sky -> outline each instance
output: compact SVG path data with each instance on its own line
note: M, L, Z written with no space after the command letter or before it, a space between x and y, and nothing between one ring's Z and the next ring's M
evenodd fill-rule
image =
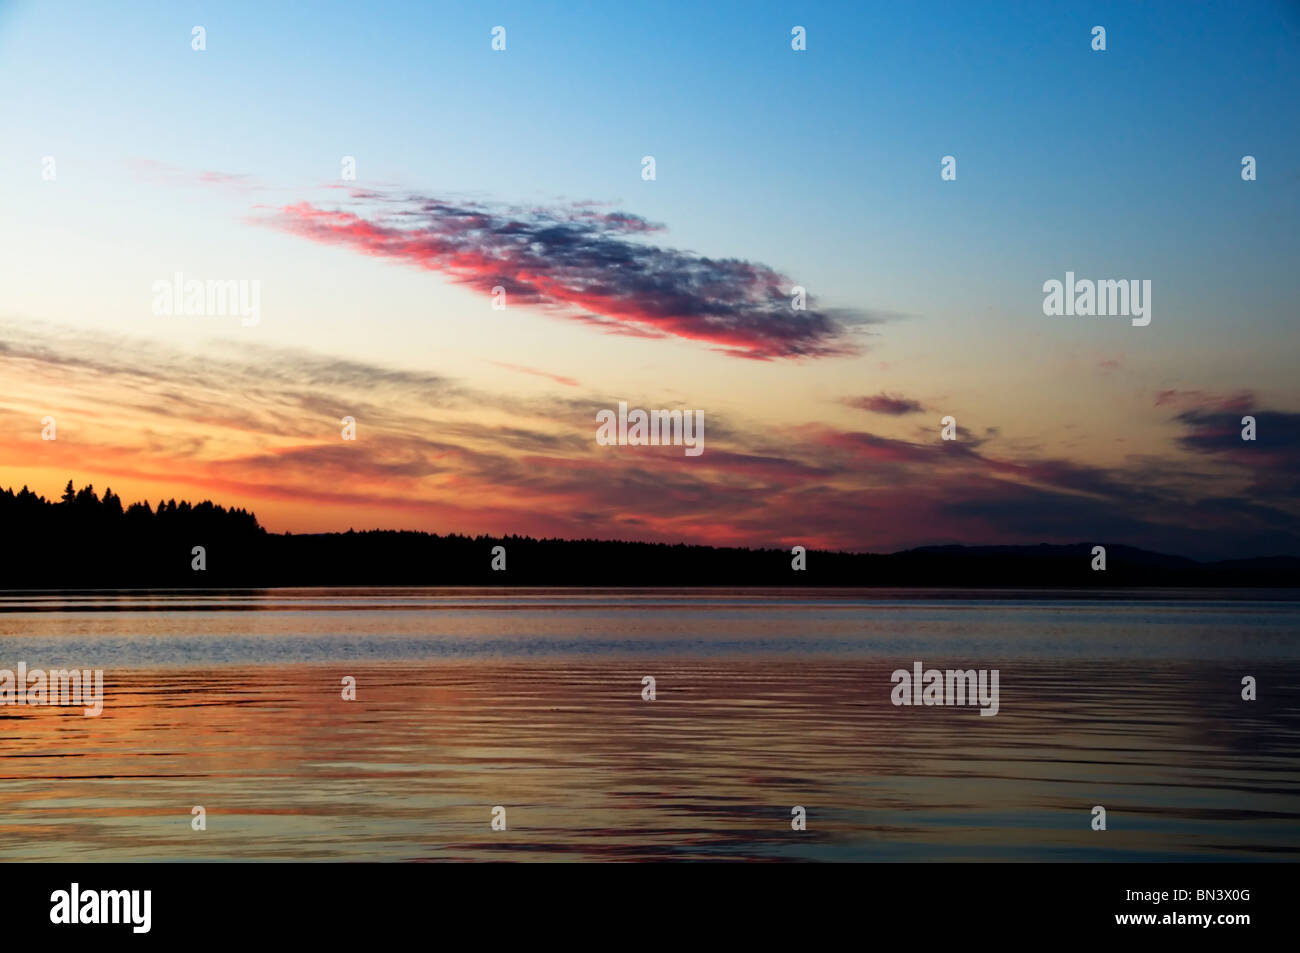
M198 498L251 509L274 532L386 528L887 551L943 543L1118 542L1204 558L1300 553L1300 401L1295 268L1300 252L1300 3L1246 3L446 4L0 4L0 484L57 496L68 478L133 499ZM596 413L628 406L699 411L705 419L705 451L597 443ZM1081 278L1151 281L1151 319L1044 314L1044 282ZM158 308L156 283L182 279L257 282L257 321ZM1255 417L1256 440L1240 439L1244 415ZM342 417L356 420L356 440L343 440Z

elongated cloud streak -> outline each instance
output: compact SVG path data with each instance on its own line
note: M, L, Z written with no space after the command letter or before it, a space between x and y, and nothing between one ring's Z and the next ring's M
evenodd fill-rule
M0 426L12 436L0 465L0 483L57 495L66 480L112 486L129 499L194 494L254 510L269 528L302 531L375 527L744 545L799 544L822 548L884 551L941 542L1014 543L1107 539L1206 558L1300 552L1300 509L1295 501L1297 413L1250 406L1262 433L1254 443L1240 440L1240 419L1191 411L1166 420L1167 448L1107 468L1028 451L1010 455L995 434L944 442L932 428L909 438L810 422L784 427L710 411L709 449L691 461L669 448L607 448L596 445L594 414L616 398L582 388L532 397L489 391L441 375L249 342L211 342L200 357L147 340L0 321L0 375L10 396L0 403ZM354 416L362 435L354 443L340 439L343 416ZM58 440L41 439L45 414L57 416ZM631 395L636 404L656 406L655 396Z
M639 237L662 228L632 213L607 213L582 205L520 210L475 203L452 203L429 197L386 198L377 193L357 191L352 198L362 204L362 212L323 209L306 202L281 207L262 222L321 243L340 245L441 273L483 292L504 288L510 302L541 306L614 332L651 337L675 337L708 343L729 355L761 360L823 357L855 353L847 337L850 324L868 322L866 316L816 308L792 309L792 281L767 266L737 259L715 259L644 243Z
M894 394L887 394L882 392L878 395L849 398L844 401L848 406L874 413L892 416L900 416L924 411L924 407L919 401Z

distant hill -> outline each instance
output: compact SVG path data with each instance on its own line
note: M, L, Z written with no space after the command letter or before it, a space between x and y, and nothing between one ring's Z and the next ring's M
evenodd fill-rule
M0 589L197 588L361 585L891 587L1103 589L1121 587L1300 587L1300 558L1281 556L1205 563L1110 542L1019 546L929 546L888 555L808 551L806 571L793 571L790 551L610 541L448 535L383 530L320 534L269 534L252 513L205 502L136 503L126 507L108 490L102 499L89 486L77 492L70 481L61 501L49 501L28 491L0 490ZM1091 570L1093 545L1106 547L1106 571ZM491 569L495 546L505 547L505 572ZM202 547L203 571L195 570L195 547Z

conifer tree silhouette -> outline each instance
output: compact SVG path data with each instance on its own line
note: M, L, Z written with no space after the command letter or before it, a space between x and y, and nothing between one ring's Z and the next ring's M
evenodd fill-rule
M144 501L126 505L108 488L100 499L90 484L78 490L70 479L59 501L49 501L26 488L0 491L0 589L151 588L388 585L762 587L800 588L889 586L1104 589L1127 586L1300 586L1300 558L1280 557L1202 563L1107 542L1107 572L1089 572L1091 542L1047 546L938 546L885 555L807 550L807 571L792 572L789 549L759 549L587 539L537 539L515 534L495 537L388 530L269 534L249 511L204 501L162 500L154 510ZM492 571L492 547L503 544L509 554L508 571ZM195 572L192 553L196 545L205 548L207 569Z

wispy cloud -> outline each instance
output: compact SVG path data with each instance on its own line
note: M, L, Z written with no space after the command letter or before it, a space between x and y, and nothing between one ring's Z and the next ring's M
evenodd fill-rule
M1165 389L1156 393L1154 403L1156 407L1167 406L1202 411L1243 412L1254 404L1254 396L1246 391L1240 391L1230 395L1222 395L1200 390Z
M1243 391L1225 396L1196 391L1184 393L1177 405L1185 407L1174 419L1186 429L1177 441L1181 447L1193 453L1213 458L1217 462L1250 474L1252 481L1248 492L1257 499L1278 503L1300 501L1300 413L1287 412L1261 406L1253 392ZM1254 418L1253 439L1243 439L1245 416ZM1168 404L1175 401L1158 399L1156 404Z
M269 189L252 175L244 173L233 173L214 170L199 170L187 169L154 159L132 158L127 161L128 172L135 179L153 184L177 187L190 187L194 186L213 187L241 194L249 194Z
M521 365L495 361L490 361L496 366L515 371L521 373L545 378L565 386L574 387L580 386L574 378L553 374L542 370Z
M1212 393L1186 398L1197 406L1169 417L1167 447L1119 466L1098 466L1027 450L1008 456L993 427L946 442L934 433L913 438L812 424L775 429L768 423L710 411L708 450L691 460L672 447L610 448L595 444L595 415L611 398L574 386L563 395L532 398L486 391L447 377L300 350L242 343L215 344L201 357L133 339L0 322L0 377L8 386L0 405L0 427L13 435L0 471L52 473L49 480L166 486L168 496L187 492L255 510L272 529L287 528L282 513L311 508L314 529L399 528L751 545L791 544L854 550L891 550L932 543L1119 541L1196 556L1300 552L1300 415L1259 407L1250 395L1238 396L1260 420L1259 441L1240 441L1240 415ZM36 422L47 412L59 418L59 440L42 442ZM340 439L340 417L357 420L357 441Z
M358 190L351 193L356 210L319 207L308 202L285 205L255 220L299 236L441 273L453 280L487 293L500 285L511 303L535 305L608 331L651 337L672 337L703 342L729 355L761 360L826 357L856 353L852 328L881 320L865 313L820 308L808 297L805 311L792 308L793 280L766 265L734 258L713 258L644 242L644 238L663 227L628 212L607 212L588 204L523 208Z
M921 402L895 394L888 394L883 392L877 395L845 398L844 403L852 407L874 413L892 416L900 416L924 411L924 406Z

